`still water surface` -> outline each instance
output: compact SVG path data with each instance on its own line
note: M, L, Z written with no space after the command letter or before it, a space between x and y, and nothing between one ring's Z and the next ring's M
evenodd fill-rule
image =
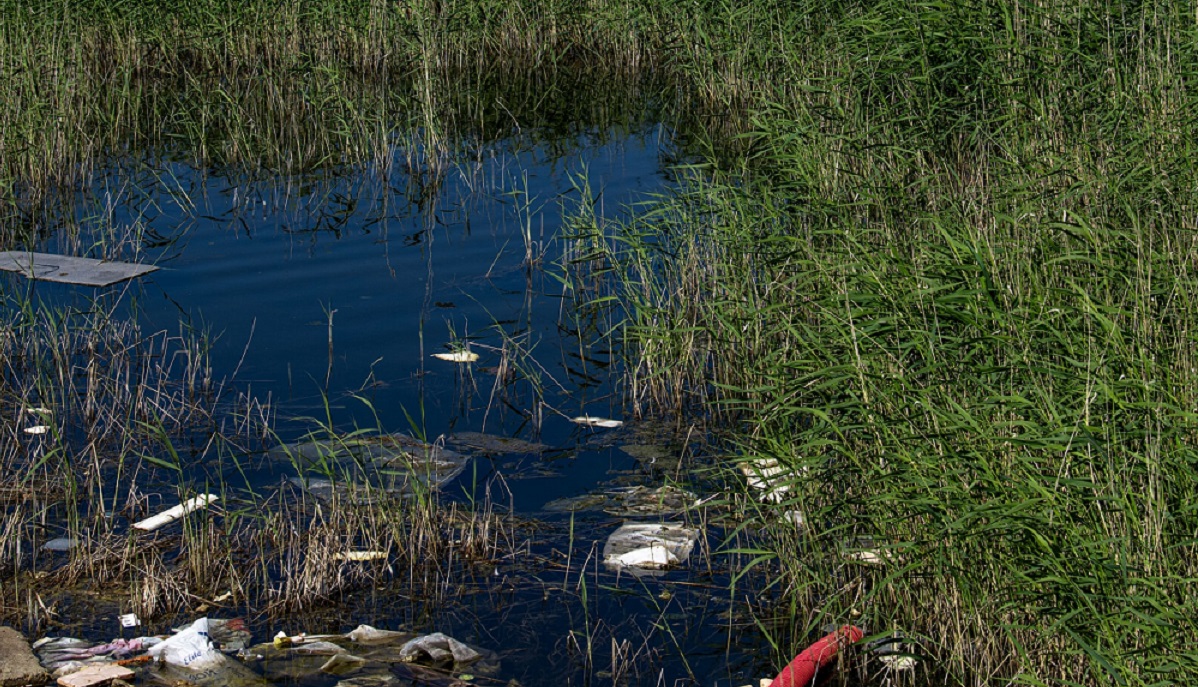
M124 288L146 330L190 328L205 335L215 379L270 403L281 440L293 441L314 426L292 419L310 415L344 432L361 426L437 437L470 430L542 442L551 448L543 453L480 458L443 491L445 499L479 499L482 485L503 483L501 504L530 522L528 559L499 564L493 578L463 588L458 605L418 610L375 590L340 620L340 626L291 628L269 620L254 628L260 640L279 629L336 633L361 622L445 633L501 653L504 667L495 677L527 685L720 683L755 681L768 657L746 649L761 639L742 640L726 588L726 577L708 554L720 533L707 530L689 565L658 579L612 575L595 561L605 538L622 520L600 511L575 515L545 511L546 503L620 485L659 486L667 476L695 489L677 468L669 475L618 447L656 442L676 458L694 449L662 429L596 430L575 425L566 418L584 414L621 418L623 409L614 338L602 334L618 317L576 313L580 303L558 277L572 245L564 219L584 199L578 187L589 183L599 214L618 219L632 204L668 187L671 144L667 127L648 125L540 145L512 140L490 145L454 165L430 188L428 177L411 174L400 158L389 175L353 169L292 179L253 179L223 170L199 170L180 162L116 166L101 180L99 209L81 215L84 226L135 226L142 236L143 259L162 269ZM466 343L481 359L466 367L430 357ZM523 353L520 373L497 381L497 369L514 342ZM279 478L270 465L250 471L258 489ZM589 563L584 576L553 563L563 555ZM35 289L60 298L72 288L38 283ZM315 675L300 682L331 685L337 680ZM53 237L40 249L61 250Z

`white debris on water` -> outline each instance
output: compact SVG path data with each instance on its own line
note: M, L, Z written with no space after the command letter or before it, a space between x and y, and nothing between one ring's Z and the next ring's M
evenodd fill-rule
M760 500L781 503L790 491L793 482L798 476L798 472L781 464L775 458L760 458L741 462L739 466L749 486L758 491Z
M626 523L609 536L603 551L603 558L606 566L616 571L627 570L635 575L644 574L659 575L664 573L664 568L682 564L689 558L697 539L697 530L677 523Z
M449 352L432 354L432 357L449 362L460 363L468 363L477 361L479 358L478 354L472 352L467 350Z
M135 523L133 528L148 532L158 529L196 510L202 510L221 498L212 494L205 494L188 500L159 514Z
M617 428L623 425L623 421L593 416L585 415L571 418L571 422L588 426L606 428Z

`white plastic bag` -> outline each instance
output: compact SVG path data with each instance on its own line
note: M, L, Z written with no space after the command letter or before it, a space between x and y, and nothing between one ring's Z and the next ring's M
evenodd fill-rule
M174 666L198 670L221 664L224 657L216 648L209 637L209 622L207 617L196 620L188 627L148 650L148 654L153 658Z
M149 655L165 664L159 672L159 676L170 682L181 680L204 687L224 687L258 685L268 684L263 678L237 661L221 653L212 642L209 636L209 620L205 617L159 644L150 648Z

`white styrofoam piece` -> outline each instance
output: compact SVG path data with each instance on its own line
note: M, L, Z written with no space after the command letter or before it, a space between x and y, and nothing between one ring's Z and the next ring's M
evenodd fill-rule
M162 527L176 520L193 511L205 508L212 503L220 499L217 495L207 494L194 497L170 509L159 514L135 523L133 528L149 532Z

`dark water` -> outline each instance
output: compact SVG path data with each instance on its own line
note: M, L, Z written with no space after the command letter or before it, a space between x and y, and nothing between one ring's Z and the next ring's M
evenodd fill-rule
M341 432L364 427L436 437L470 430L540 442L551 448L545 452L478 458L444 490L444 498L472 503L485 485L503 484L498 503L528 520L528 559L503 562L490 577L463 585L455 602L429 612L379 590L365 590L356 610L325 627L294 628L272 620L255 627L259 640L277 630L337 633L359 622L449 633L502 654L502 669L492 678L529 685L592 684L746 684L763 675L769 654L741 619L728 597L726 573L708 553L719 533L705 532L688 566L659 578L616 577L596 562L604 539L622 520L600 511L571 515L543 510L547 503L617 485L660 485L665 475L619 448L628 444L663 444L675 455L686 452L666 424L603 430L581 427L566 418L586 414L622 419L624 408L617 356L618 336L602 336L619 314L587 308L559 279L576 246L564 222L584 199L579 186L589 184L598 214L618 219L629 205L668 188L672 143L666 126L650 125L529 147L516 140L490 145L449 167L434 187L399 161L390 174L348 169L291 179L257 179L170 162L116 167L99 184L101 205L83 226L137 226L146 260L162 269L126 288L146 330L190 328L206 339L216 381L269 403L282 441L296 440L314 425L294 418L311 416ZM430 357L468 342L480 360L463 366ZM519 371L503 379L496 377L506 347ZM74 287L37 284L42 295L71 294ZM267 470L252 475L260 487L278 477ZM5 275L6 288L29 288ZM64 250L53 237L42 249ZM572 571L561 565L562 554L574 560Z

